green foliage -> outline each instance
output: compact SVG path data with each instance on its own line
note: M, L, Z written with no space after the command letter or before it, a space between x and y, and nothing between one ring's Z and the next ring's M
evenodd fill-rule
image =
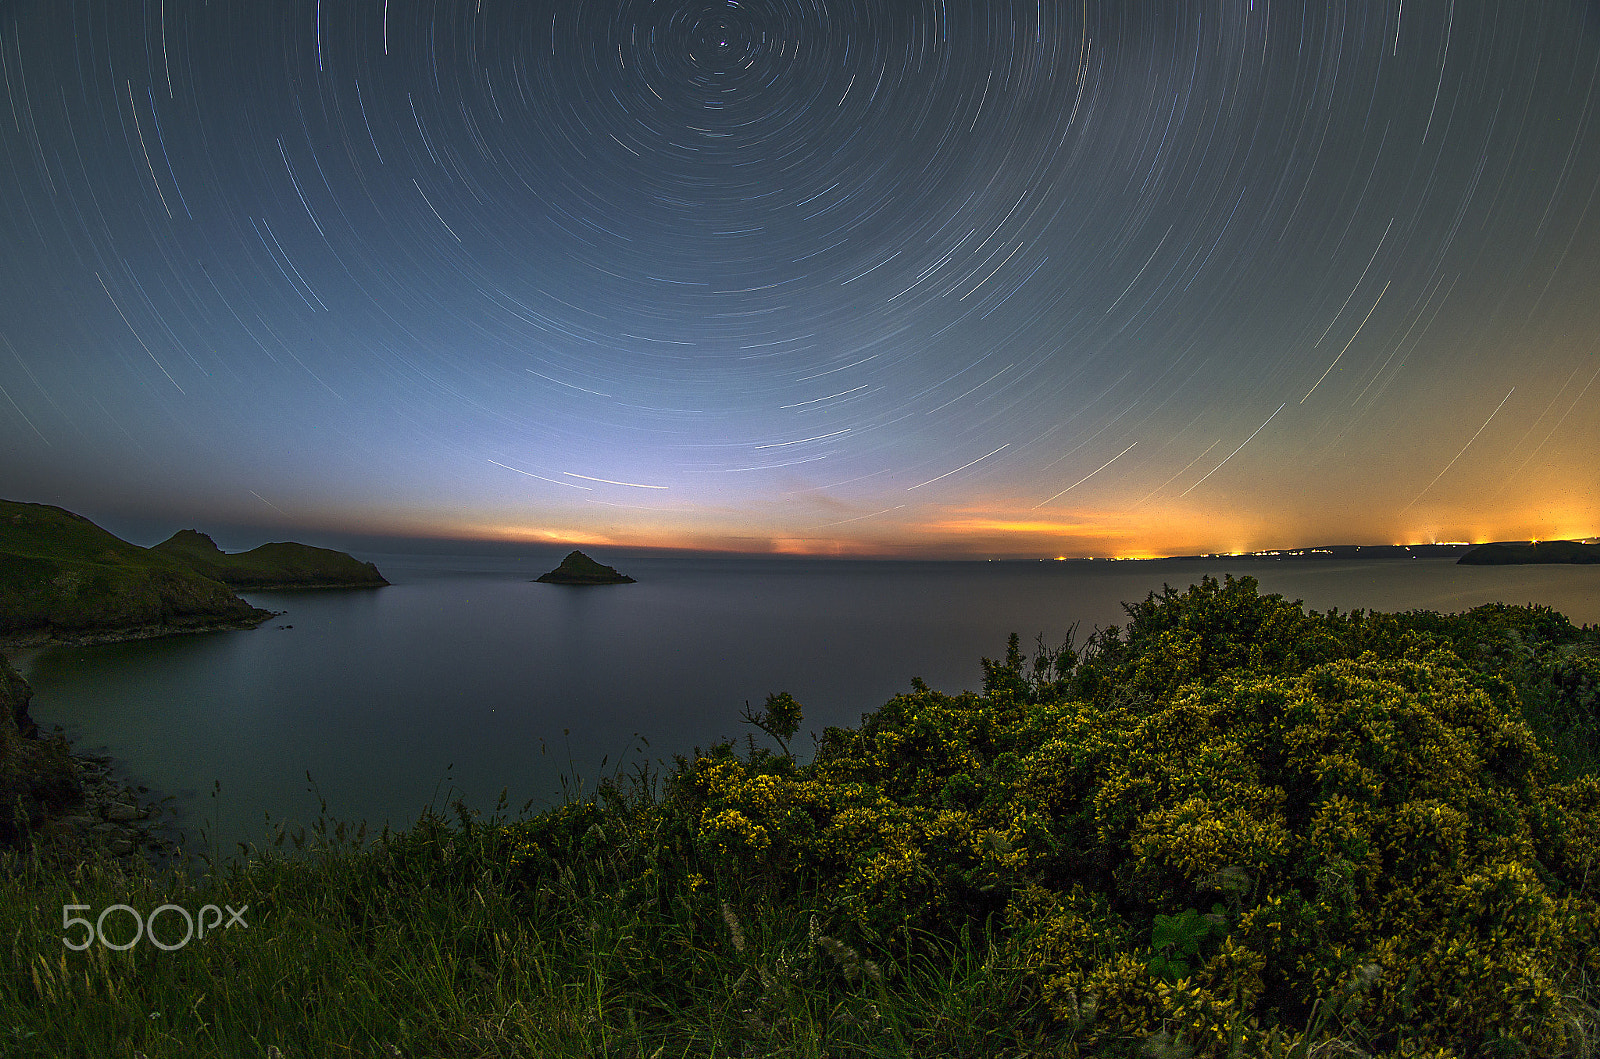
M1207 915L1190 908L1177 916L1155 915L1151 936L1152 955L1146 966L1151 973L1174 983L1188 977L1196 960L1211 941L1220 941L1228 932L1227 916L1222 905L1218 902Z
M1249 1026L1304 1021L1362 967L1361 1003L1341 1001L1345 1028L1376 1048L1398 1048L1400 1039L1477 1050L1516 1024L1535 1048L1559 1049L1568 1038L1565 992L1597 969L1582 940L1597 911L1588 835L1600 832L1586 792L1551 780L1573 762L1550 752L1561 738L1551 719L1581 723L1590 685L1580 648L1594 639L1541 608L1484 607L1463 616L1318 614L1256 591L1253 580L1205 581L1182 594L1170 590L1128 608L1131 623L1027 664L1013 635L1004 660L984 660L984 695L945 696L918 683L849 730L829 729L811 766L787 773L724 748L682 767L701 857L770 895L791 894L798 878L870 945L911 947L1004 917L1011 931L1001 943L1085 1049L1160 1031L1206 1054L1262 1036ZM1520 689L1549 685L1568 712L1524 713ZM1193 909L1207 892L1223 894L1208 917ZM1100 895L1087 904L1061 904L1067 893ZM1518 647L1486 655L1483 643Z
M747 702L742 718L778 741L785 755L790 754L788 742L797 733L802 717L802 706L787 692L769 695L761 712L752 712Z

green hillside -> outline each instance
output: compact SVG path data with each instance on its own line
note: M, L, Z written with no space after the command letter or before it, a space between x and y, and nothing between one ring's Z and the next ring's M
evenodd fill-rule
M53 506L0 500L0 641L27 642L35 640L115 638L161 634L193 628L254 626L271 615L238 598L227 586L202 575L176 559L123 541L81 516Z
M183 530L148 550L177 560L210 578L235 588L329 587L379 586L388 584L373 564L360 561L343 552L289 542L268 543L246 552L230 554L223 552L208 535L192 530Z

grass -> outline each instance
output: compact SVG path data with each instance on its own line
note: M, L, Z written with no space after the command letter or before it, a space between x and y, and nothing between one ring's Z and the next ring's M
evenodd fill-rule
M4 940L15 973L0 978L0 1054L184 1056L362 1056L825 1055L984 1054L1004 1024L987 1026L1005 976L967 952L947 961L919 960L892 990L879 973L862 972L855 952L819 930L810 913L774 909L701 917L683 904L651 918L620 908L612 896L623 882L603 861L573 866L535 896L509 887L498 823L477 822L463 807L457 822L429 814L405 835L385 835L366 849L327 840L299 856L272 852L197 876L125 871L101 861L67 870L15 857L0 877ZM247 926L221 930L170 953L142 943L117 953L97 944L80 954L62 946L61 907L88 904L91 915L119 902L147 912L165 904L247 906ZM116 924L118 945L130 939L132 923L120 912ZM169 945L182 935L180 921L162 919Z
M186 530L149 550L126 542L78 515L53 506L0 500L0 639L103 633L139 627L155 632L186 626L257 624L271 615L236 596L233 589L270 587L371 586L387 584L375 567L340 552L293 543L271 543L240 554L224 554L204 535Z

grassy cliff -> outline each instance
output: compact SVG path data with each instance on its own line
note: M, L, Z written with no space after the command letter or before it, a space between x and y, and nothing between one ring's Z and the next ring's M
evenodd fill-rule
M0 641L113 638L214 627L248 627L268 618L271 613L250 606L225 585L201 574L175 558L127 543L78 515L53 506L0 500Z
M379 586L389 584L374 566L341 552L294 543L270 543L240 554L224 554L208 536L189 529L148 550L122 540L81 516L53 506L0 500L0 642L16 643L130 638L199 629L251 627L271 615L239 599L234 590L258 588Z
M149 551L175 559L205 576L236 589L302 587L355 587L388 585L373 563L362 562L343 552L289 542L268 543L246 552L230 554L222 552L208 535L192 530L182 530Z
M985 660L982 692L944 695L919 681L850 728L828 728L809 762L755 744L727 744L600 783L597 793L529 818L425 815L411 830L352 845L342 826L313 829L311 857L264 856L196 882L81 869L69 878L23 863L0 873L0 933L20 974L0 976L0 1041L18 1055L273 1056L1027 1056L1216 1059L1589 1057L1600 1044L1600 629L1575 627L1547 608L1486 606L1462 615L1311 613L1242 581L1204 582L1129 605L1129 623L1024 659L1014 638L1003 660ZM63 952L60 906L156 906L249 905L249 925L170 952L147 945ZM784 748L800 728L800 704L780 694L746 717Z

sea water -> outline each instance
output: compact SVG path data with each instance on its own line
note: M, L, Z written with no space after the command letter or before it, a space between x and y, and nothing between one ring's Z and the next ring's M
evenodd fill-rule
M1458 566L1450 560L1177 560L1138 562L890 562L731 558L642 558L619 563L637 585L575 587L532 583L550 563L498 558L366 554L394 584L376 589L244 593L250 603L284 613L256 629L25 653L17 661L35 690L32 714L43 726L61 725L79 748L111 753L129 780L173 796L183 825L222 852L269 838L278 822L304 826L326 806L330 818L407 827L428 804L446 811L454 798L488 811L504 789L514 811L531 798L536 809L607 775L756 732L739 715L784 690L804 704L798 755L826 725L850 725L919 678L947 693L981 688L981 657L1003 658L1009 633L1055 646L1076 626L1079 643L1094 627L1126 623L1122 602L1230 572L1313 608L1458 611L1490 601L1549 604L1578 623L1600 622L1600 566Z

